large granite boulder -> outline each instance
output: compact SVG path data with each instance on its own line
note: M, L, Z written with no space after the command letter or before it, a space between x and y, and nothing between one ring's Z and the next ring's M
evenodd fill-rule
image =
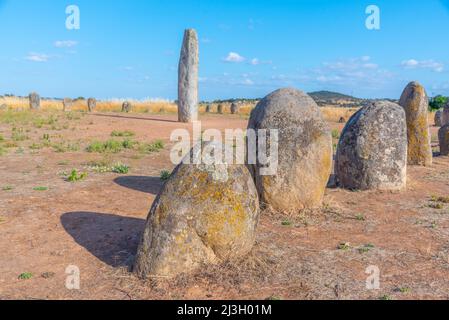
M429 101L425 89L417 82L411 82L406 87L400 99L399 103L404 109L406 113L408 141L408 163L411 165L417 165L428 166L432 164L432 158L431 137L429 128L428 117Z
M383 190L403 190L406 186L407 158L407 141L406 116L403 108L393 102L379 101L363 108L351 117L341 135L337 150L335 169L338 184L342 187L354 190L368 190L372 189Z
M171 277L181 273L192 271L203 264L212 264L247 254L252 249L255 238L255 232L259 217L259 207L257 191L248 168L244 165L212 164L180 164L175 170L156 199L150 211L135 263L134 270L139 277L158 276Z
M319 108L312 98L303 92L292 88L276 90L262 100L251 113L248 129L258 130L262 129L271 130L278 130L278 165L277 172L273 175L261 175L261 169L265 166L258 162L252 168L261 201L274 210L288 212L296 212L303 209L321 206L324 194L332 169L332 157L333 153L332 138L330 130L323 118ZM257 153L259 158L260 149L258 145Z

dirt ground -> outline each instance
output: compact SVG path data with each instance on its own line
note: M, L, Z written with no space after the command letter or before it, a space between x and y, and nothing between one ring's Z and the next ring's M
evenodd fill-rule
M157 115L93 113L68 122L60 128L26 125L28 140L19 143L23 148L17 147L0 157L0 299L449 299L449 199L436 199L449 196L449 158L436 156L432 168L409 167L407 191L401 193L383 192L352 192L331 187L327 189L323 210L288 216L262 211L256 246L247 258L214 266L205 266L193 274L182 275L173 280L163 279L138 280L129 271L150 206L163 183L160 177L161 171L174 169L169 160L170 143L168 138L173 129L190 127L176 122L176 115ZM106 155L84 152L90 141L110 139L111 130L133 130L136 140L149 142L159 139L165 140L165 149L145 155L129 149L109 156L108 161L119 161L130 166L129 174L102 173L94 172L87 167L87 162L103 160ZM48 133L51 138L80 143L79 151L56 152L51 148L29 148L29 144ZM247 121L242 117L210 115L201 119L205 128L245 128ZM66 267L74 265L80 269L81 290L67 290L66 285ZM380 272L380 290L366 289L366 268L376 265ZM63 175L73 169L89 172L87 178L75 183L67 182ZM0 134L9 139L13 125L0 122ZM331 124L333 128L341 130L342 124ZM432 127L434 137L437 129Z

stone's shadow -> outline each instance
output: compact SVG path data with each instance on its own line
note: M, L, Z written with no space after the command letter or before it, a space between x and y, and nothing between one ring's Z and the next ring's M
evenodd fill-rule
M136 254L142 232L145 226L145 220L137 218L118 216L117 215L89 212L70 212L61 215L61 222L65 230L72 236L76 243L83 247L96 257L105 263L113 267L126 267L131 268Z
M158 122L178 123L180 123L178 121L165 119L147 118L138 117L134 116L118 115L107 114L95 113L90 113L90 115L92 115L102 117L119 118L136 120L140 120Z
M114 179L114 182L120 186L146 193L157 195L162 188L164 183L161 179L157 177L135 176L125 176Z

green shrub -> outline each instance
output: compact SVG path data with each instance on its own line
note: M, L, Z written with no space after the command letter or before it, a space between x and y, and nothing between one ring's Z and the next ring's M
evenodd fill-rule
M127 130L125 131L113 131L111 134L112 137L131 137L135 136L135 133L131 131Z
M72 170L71 174L67 177L67 181L70 182L74 183L77 182L84 180L87 176L88 174L84 172L82 173L78 173L78 171L74 169L75 170Z
M169 171L165 170L163 170L160 175L160 179L163 181L167 181L171 176L171 173Z
M29 139L27 135L24 132L22 128L15 128L15 126L12 130L12 137L11 137L13 141L24 141L28 139Z
M111 171L114 173L121 174L126 174L128 173L130 168L127 165L119 163L113 166Z
M140 152L145 153L149 153L158 152L164 148L164 142L161 140L156 140L155 142L147 144L141 144L139 150L140 148Z

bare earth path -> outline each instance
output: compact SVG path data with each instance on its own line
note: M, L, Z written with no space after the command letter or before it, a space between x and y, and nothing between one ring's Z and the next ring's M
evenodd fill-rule
M173 129L190 127L175 122L177 116L107 114L86 115L58 132L51 131L52 136L60 136L69 141L78 141L82 146L80 151L57 153L47 147L34 152L11 152L0 157L0 299L217 299L265 299L269 297L287 299L374 299L449 298L449 203L431 201L431 197L449 197L449 157L436 157L432 168L409 167L408 191L401 193L379 192L353 192L332 188L327 189L325 205L321 211L305 213L297 218L266 212L262 213L257 244L252 254L245 260L205 267L194 274L184 275L172 281L154 278L143 283L128 272L150 206L163 183L159 177L161 171L174 169L169 160L169 136ZM129 151L111 155L113 159L129 165L132 170L126 175L90 172L86 179L77 183L66 182L61 174L73 169L84 170L87 162L102 159L103 155L85 152L84 147L91 140L108 140L112 130L133 130L136 140L150 142L160 138L167 143L163 151L142 155ZM238 117L212 115L202 118L204 128L246 128L246 120ZM65 269L70 265L78 266L81 273L81 290L67 290ZM380 271L380 290L367 290L365 269L376 265ZM39 139L49 128L31 128L28 134L31 140ZM9 137L12 125L0 124L0 133ZM31 280L19 279L19 274L32 273ZM39 192L36 187L46 187ZM340 129L342 125L332 124Z

